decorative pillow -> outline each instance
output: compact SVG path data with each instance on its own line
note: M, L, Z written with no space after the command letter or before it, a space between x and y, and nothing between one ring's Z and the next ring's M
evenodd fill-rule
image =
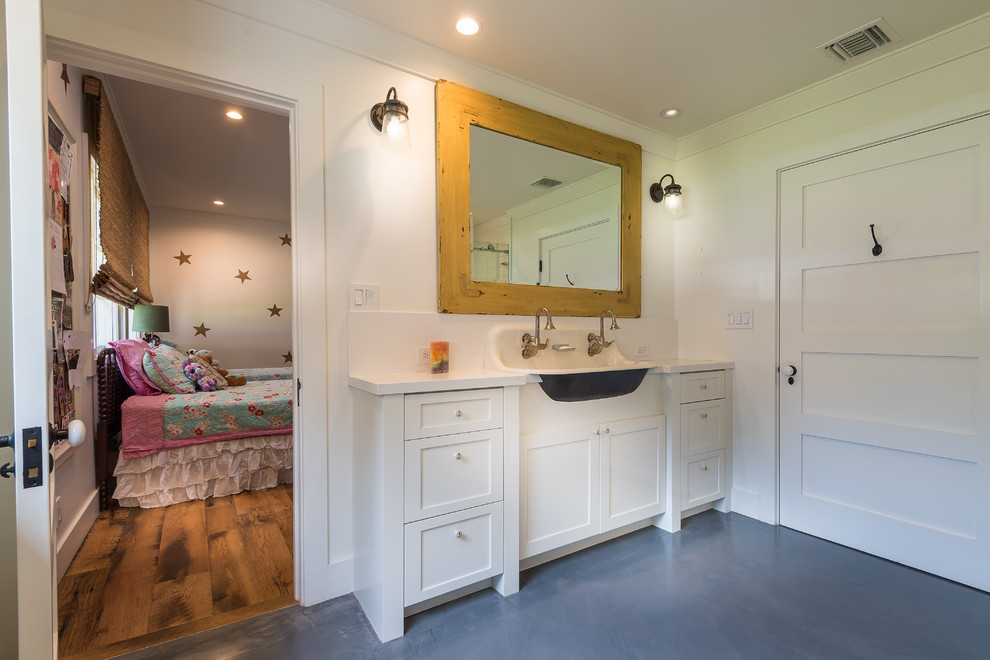
M204 391L213 391L227 389L228 384L224 376L217 371L208 361L201 357L196 355L192 355L185 361L184 370L186 374L196 385L200 389Z
M161 393L160 389L146 377L143 368L143 355L151 348L149 344L143 340L137 339L125 339L123 340L109 342L110 346L114 348L117 356L117 364L123 378L137 395L155 395Z
M146 351L143 357L142 364L145 375L158 387L164 392L171 393L190 393L195 391L195 386L183 372L185 356L167 345L160 345Z

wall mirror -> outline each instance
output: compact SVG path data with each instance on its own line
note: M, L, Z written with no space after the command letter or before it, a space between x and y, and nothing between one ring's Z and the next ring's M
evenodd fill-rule
M558 316L595 316L608 307L624 318L640 316L641 212L641 150L639 146L442 80L437 83L438 197L438 248L439 310L444 313L505 314L529 315L546 305Z

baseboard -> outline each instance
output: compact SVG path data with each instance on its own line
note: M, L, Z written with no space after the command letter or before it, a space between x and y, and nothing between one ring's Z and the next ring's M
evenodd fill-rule
M91 493L88 501L71 523L69 528L58 544L56 561L58 580L62 578L96 520L99 512L98 488Z
M759 520L760 518L760 502L759 493L757 492L735 488L731 488L731 497L732 511L739 514Z
M585 549L593 546L654 524L657 517L653 517L578 541L529 557L520 560L519 568L520 572L524 571L539 565Z

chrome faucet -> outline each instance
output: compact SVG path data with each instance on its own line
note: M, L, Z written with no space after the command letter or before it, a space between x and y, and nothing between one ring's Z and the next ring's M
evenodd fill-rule
M525 333L522 337L523 347L522 354L525 359L532 358L541 350L546 349L549 345L549 338L540 343L540 315L546 313L546 321L545 330L553 330L555 329L549 309L545 307L541 307L536 313L535 326L535 337L529 333Z
M611 310L605 310L600 315L600 334L589 333L588 336L589 345L588 350L588 355L593 356L599 354L606 348L612 344L614 340L610 341L605 341L605 336L604 319L606 315L611 315L611 321L610 330L616 330L620 329L617 323L615 313Z

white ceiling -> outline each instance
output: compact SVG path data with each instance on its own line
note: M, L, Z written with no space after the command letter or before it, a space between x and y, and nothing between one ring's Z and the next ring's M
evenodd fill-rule
M414 1L319 0L327 4L542 87L674 137L679 138L841 72L852 65L931 36L990 10L988 0L421 0ZM843 64L815 48L882 17L903 40ZM482 31L474 37L464 37L454 30L455 21L468 14L481 21ZM661 108L683 108L683 116L666 121L658 116Z
M329 5L544 88L673 137L681 137L839 73L856 64L903 47L987 12L988 0L506 0L418 0L414 2L351 0L318 0ZM242 106L243 120L235 123L223 115L232 106L219 101L116 77L106 77L151 205L289 222L289 130L287 118ZM845 64L824 54L816 47L882 17L902 40ZM453 29L454 22L468 13L481 21L484 29L474 37L463 37ZM675 120L660 119L659 110L674 106L685 112ZM222 208L212 205L214 198L226 201Z
M289 126L287 118L257 110L114 76L104 76L116 107L117 120L124 134L141 178L149 207L166 207L288 223L290 211ZM243 119L235 122L224 115L231 108L242 113ZM212 204L217 199L224 201L222 208Z

